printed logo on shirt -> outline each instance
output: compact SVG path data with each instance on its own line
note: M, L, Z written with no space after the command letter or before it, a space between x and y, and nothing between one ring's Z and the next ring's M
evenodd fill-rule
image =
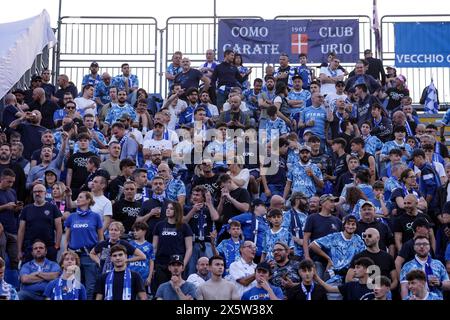
M88 224L86 223L84 224L75 224L71 227L75 229L76 228L88 228Z
M140 211L140 207L135 208L133 207L123 207L122 210L122 212L126 213L128 216L133 217L137 217Z
M85 158L79 157L81 158L76 158L73 160L75 164L79 167L86 167L88 159L89 158Z
M50 213L50 211L49 210L45 210L44 213L44 214L48 216Z
M162 233L163 236L177 236L177 232L175 231L164 230Z

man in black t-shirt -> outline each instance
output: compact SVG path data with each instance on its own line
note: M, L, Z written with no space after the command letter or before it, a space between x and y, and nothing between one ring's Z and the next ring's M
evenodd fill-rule
M286 293L287 300L298 300L305 301L312 300L312 301L316 300L321 301L328 300L327 296L326 291L322 286L312 280L315 274L316 274L315 265L313 261L306 259L300 262L298 272L301 279L301 283L294 286L288 289Z
M123 196L123 186L126 181L131 178L136 168L136 163L132 160L127 158L120 161L119 167L122 173L119 175L109 183L108 189L109 199L113 202L120 200Z
M200 176L194 176L192 180L192 188L198 186L202 186L206 188L211 194L213 198L213 204L217 204L219 200L218 199L220 188L217 182L218 175L214 173L212 169L213 165L211 159L203 159L200 165L200 169L201 171Z
M347 273L345 280L347 283L353 280L355 273L355 262L360 258L364 257L372 259L374 261L374 265L380 269L380 275L388 277L391 281L391 290L393 290L397 287L398 283L398 275L395 269L395 265L394 260L392 256L386 252L380 249L378 245L380 237L378 230L373 228L367 228L362 235L364 241L367 249L359 253L354 256L350 264L350 267Z
M20 259L24 252L23 263L34 259L31 255L33 241L39 239L43 241L47 248L47 258L56 262L57 253L60 248L62 233L62 223L61 219L62 215L58 207L51 203L45 201L46 189L43 184L35 184L33 190L34 203L24 207L20 216L20 222L18 232L18 255Z
M133 181L126 181L123 186L124 190L124 198L118 201L113 204L113 213L112 218L116 221L122 222L125 228L125 234L127 234L132 230L132 226L135 222L140 213L141 207L141 202L135 200L137 189L136 183Z
M419 212L417 206L418 202L417 197L413 194L408 194L404 199L404 207L405 213L399 216L394 219L394 228L395 244L398 251L400 251L403 243L413 238L414 235L412 227L414 221L419 218L425 218L429 223L433 220L426 214ZM432 230L430 230L430 242L434 245L435 241L434 234Z
M199 70L191 68L191 63L189 58L184 57L181 62L182 72L180 72L175 76L174 83L181 85L182 89L186 90L192 87L198 89L199 87L199 81L202 81L204 84L204 90L209 90L210 80L207 76L202 74Z
M87 178L89 174L86 166L89 158L96 155L94 153L89 151L90 136L86 133L80 133L77 138L77 142L79 147L79 151L71 155L68 160L67 165L67 170L66 185L72 189L72 200L75 200L78 196L81 187Z
M368 268L375 264L373 260L367 257L363 257L358 259L354 261L355 267L354 274L358 281L347 282L337 287L330 285L326 283L315 274L314 279L322 286L326 289L328 293L340 293L342 296L344 301L365 300L374 300L374 294L370 284L371 279L369 279Z
M221 188L221 194L219 204L217 210L223 223L226 222L233 217L237 215L250 210L250 205L251 199L250 195L246 189L240 188L232 181L231 177L227 174L222 174L217 181Z
M24 171L21 166L17 163L11 162L11 146L7 143L2 143L0 146L0 174L6 169L12 170L15 174L15 180L12 188L16 191L18 200L24 201L26 197L26 177Z
M136 296L140 300L147 300L147 296L145 290L142 278L139 274L127 268L127 249L121 245L116 245L111 248L110 252L111 260L114 266L114 270L103 275L101 277L97 282L96 287L96 300L136 300Z

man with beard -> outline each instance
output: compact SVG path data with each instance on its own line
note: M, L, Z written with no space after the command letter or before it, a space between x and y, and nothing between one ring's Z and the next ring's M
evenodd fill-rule
M211 195L203 186L197 186L192 189L191 198L191 206L185 206L184 211L183 223L188 223L192 230L194 241L192 255L187 267L188 274L191 274L195 272L195 267L194 262L200 257L205 256L209 258L213 255L213 250L212 252L210 234L213 230L213 223L219 219L219 215L213 205Z
M18 131L21 135L21 141L24 146L24 158L30 161L33 151L38 149L42 147L41 137L42 133L47 129L40 125L42 117L41 113L39 111L35 110L36 111L23 113L20 118L17 119L10 123L9 128Z
M48 147L52 150L52 159L53 161L56 157L58 153L57 149L55 147L55 138L51 130L45 130L42 134L41 138L42 146L43 147L36 150L32 153L30 165L30 169L37 165L41 163L42 160L41 157L42 148Z
M272 251L274 259L272 263L272 267L273 273L270 283L276 286L281 288L284 295L291 288L300 283L301 281L300 277L298 273L299 266L299 262L295 260L289 259L289 254L290 250L288 245L283 242L276 242L274 246Z
M381 105L380 101L374 96L369 93L366 84L362 83L355 86L355 95L357 99L356 105L352 106L357 108L357 117L359 126L364 121L370 120L372 107L375 104Z
M15 175L15 180L12 187L16 192L18 201L24 201L27 195L25 186L26 178L24 171L21 166L17 163L11 162L11 147L8 143L4 143L0 145L0 175L5 169L9 169L13 171Z
M59 209L56 205L45 201L46 187L42 184L36 184L33 188L34 203L25 206L20 216L17 245L19 258L26 262L32 259L32 244L37 239L41 239L45 244L47 248L47 258L56 262L57 253L60 248L62 233L62 228L61 213Z
M310 162L311 152L311 147L304 145L299 148L300 156L300 161L295 163L289 168L288 172L286 185L284 190L284 194L283 198L287 199L291 191L294 192L301 192L308 197L310 197L316 194L317 189L321 189L324 185L323 178L321 171L318 166Z
M345 282L353 281L354 276L355 272L355 261L362 257L366 257L371 259L374 261L374 265L378 267L380 272L379 275L388 277L391 281L391 285L390 289L393 290L397 287L398 283L398 275L396 270L394 261L393 257L386 252L380 249L379 245L380 235L377 229L373 228L367 228L362 235L362 237L366 246L365 250L357 254L353 257L345 279Z
M136 196L135 197L136 201L143 203L144 202L148 200L150 196L151 190L148 186L148 183L147 170L143 168L138 168L134 171L133 176L133 180L136 184L137 188Z
M152 149L148 154L147 159L144 165L144 169L148 170L147 171L147 177L150 182L153 178L153 177L157 175L158 170L158 166L161 164L162 160L162 155L161 151L157 149Z
M90 136L86 133L82 133L78 135L77 140L79 151L75 153L70 156L67 162L67 168L66 185L72 189L72 200L77 198L81 187L87 178L89 174L87 170L87 164L88 160L91 156L95 156L94 153L89 151Z
M127 103L127 92L123 89L118 91L118 104L112 104L111 108L108 112L105 118L103 129L103 132L106 136L109 128L121 118L122 114L127 113L131 118L134 123L137 118L136 112L132 106Z
M217 203L217 197L219 189L219 185L217 183L218 174L215 174L212 169L213 167L211 159L203 159L200 165L200 176L194 175L192 182L192 188L195 188L197 186L203 186L206 190L210 192L213 198L213 203Z
M53 150L49 147L43 147L41 150L41 163L31 168L28 175L26 182L26 188L29 190L35 185L39 183L43 183L45 179L45 172L49 170L55 170L58 179L61 171L65 155L65 150L68 140L68 134L65 132L62 133L63 140L62 145L56 158L52 160L53 156Z
M111 132L112 136L118 141L121 147L120 160L126 159L135 160L138 153L139 147L138 143L130 135L125 129L124 123L117 122L112 125Z
M136 163L132 160L128 159L124 159L120 161L119 167L120 169L120 174L114 179L110 182L109 187L109 199L114 202L118 200L123 197L123 186L125 182L131 178L136 168Z
M137 221L143 222L147 223L149 227L146 238L148 241L152 241L153 237L153 231L156 224L161 221L165 220L165 214L168 202L169 201L166 196L166 188L163 177L156 175L158 176L153 177L151 184L152 186L152 190L151 195L148 200L143 203Z
M209 258L205 256L198 258L196 262L196 273L190 273L189 277L186 280L186 281L194 284L197 288L197 289L202 285L208 280L210 279L210 271L208 270ZM223 269L220 275L221 277L222 275L224 270ZM190 262L191 260L192 262L192 256L191 258Z
M120 162L121 160L119 159L121 150L120 143L116 142L110 142L108 147L109 155L108 159L107 159L100 164L100 168L107 171L110 175L111 180L113 180L119 175L120 175L121 170L120 169Z
M365 201L360 207L360 215L361 219L358 221L358 225L356 233L361 236L366 233L366 230L370 228L377 230L378 234L378 240L377 245L382 251L391 253L393 257L395 252L394 240L394 236L389 226L376 218L375 207L373 203L369 201Z
M210 80L207 76L202 74L199 70L191 68L191 60L187 57L183 57L181 63L182 71L177 74L174 79L174 83L180 83L182 89L186 90L193 87L198 89L200 80L204 83L204 90L208 90L210 84Z
M275 92L275 80L272 76L268 76L264 78L266 82L265 85L265 89L263 86L263 89L258 99L258 104L260 109L259 128L265 128L265 123L269 117L268 117L267 113L267 109L268 107L273 105L273 101L276 95Z
M402 268L400 273L401 293L402 299L406 298L408 294L408 283L406 278L408 273L413 270L420 270L425 271L428 286L431 292L436 294L442 298L443 294L443 290L450 290L450 281L445 266L438 260L432 259L430 255L430 243L427 237L423 236L417 236L414 241L414 249L416 253L415 258L405 264Z
M123 186L124 198L117 201L113 204L113 211L112 220L121 222L124 226L125 230L125 234L128 234L132 229L133 224L135 223L141 209L142 203L135 200L137 189L136 183L133 181L126 181Z

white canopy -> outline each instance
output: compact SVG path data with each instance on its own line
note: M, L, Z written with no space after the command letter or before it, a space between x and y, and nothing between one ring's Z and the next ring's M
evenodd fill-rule
M57 42L50 24L50 19L46 10L43 10L41 14L37 16L23 20L9 23L0 24L0 97L3 97L31 66L37 55L42 53L43 48L48 44L50 48Z

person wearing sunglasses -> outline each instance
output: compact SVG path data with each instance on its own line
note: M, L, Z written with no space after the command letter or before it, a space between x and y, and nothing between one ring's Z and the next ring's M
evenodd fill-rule
M353 257L345 279L345 282L353 281L355 273L355 261L363 257L369 258L374 261L374 265L378 267L380 271L379 275L388 277L391 282L390 289L393 290L397 287L398 283L398 274L395 268L394 260L392 256L385 251L380 249L379 245L380 239L380 234L378 230L374 228L368 228L362 233L362 237L364 242L366 246L365 250L357 254Z

